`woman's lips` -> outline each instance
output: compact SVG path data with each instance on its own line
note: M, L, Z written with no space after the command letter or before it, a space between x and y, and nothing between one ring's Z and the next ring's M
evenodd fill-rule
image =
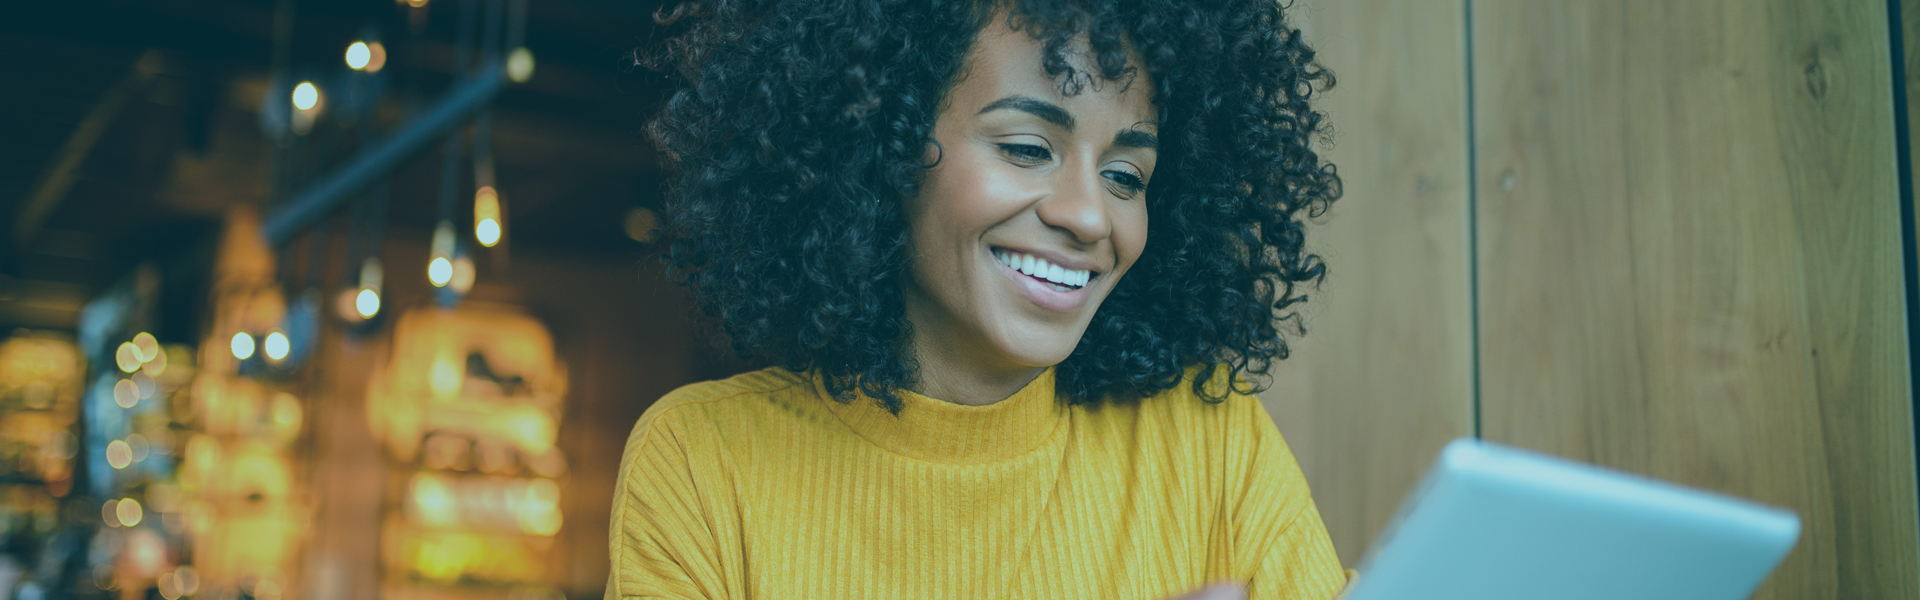
M1020 272L993 258L989 250L987 260L996 268L1031 302L1044 308L1058 312L1069 313L1077 311L1084 306L1090 296L1092 282L1085 286L1070 290L1060 290L1039 279Z

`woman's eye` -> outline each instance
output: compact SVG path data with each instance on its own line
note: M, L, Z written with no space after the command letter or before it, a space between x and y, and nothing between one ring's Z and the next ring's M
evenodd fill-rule
M1109 180L1119 185L1132 193L1136 193L1144 190L1148 186L1139 176L1129 172L1128 171L1106 171L1105 173Z
M1052 157L1051 151L1041 146L1026 144L1015 144L1008 143L999 145L1003 152L1022 162L1036 164L1050 161Z

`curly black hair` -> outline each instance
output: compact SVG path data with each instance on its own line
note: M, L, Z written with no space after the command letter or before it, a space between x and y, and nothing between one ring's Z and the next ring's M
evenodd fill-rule
M917 380L902 290L913 253L902 202L918 193L938 111L979 31L998 15L1045 45L1043 66L1071 96L1092 77L1131 81L1139 69L1150 79L1160 120L1160 166L1150 184L1148 245L1132 269L1104 301L1074 351L1057 369L1058 391L1072 403L1143 397L1177 386L1187 369L1226 373L1228 388L1250 394L1265 386L1270 365L1290 353L1280 328L1304 334L1294 305L1307 299L1299 287L1324 278L1324 262L1304 249L1305 225L1342 194L1338 174L1313 148L1330 132L1308 99L1334 82L1274 0L712 0L664 9L655 19L680 31L638 60L684 81L647 128L671 168L664 225L670 268L707 314L717 317L735 352L802 371L817 370L836 399L847 402L857 390L897 412L902 404L894 392ZM1080 38L1099 74L1076 71L1067 58ZM1195 376L1194 392L1216 402L1228 393Z

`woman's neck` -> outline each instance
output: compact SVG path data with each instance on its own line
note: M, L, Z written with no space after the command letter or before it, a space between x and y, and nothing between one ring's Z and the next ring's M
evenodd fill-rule
M965 340L950 330L930 323L916 323L912 344L918 371L917 381L910 391L932 398L961 405L982 406L996 403L1010 397L1038 377L1047 368L1017 364L992 349L992 345L981 340Z
M980 406L993 404L1010 397L1030 383L1044 371L1046 367L1024 367L1013 371L986 373L974 372L957 369L940 368L938 361L930 361L923 357L920 362L920 372L915 392L928 397L961 405Z

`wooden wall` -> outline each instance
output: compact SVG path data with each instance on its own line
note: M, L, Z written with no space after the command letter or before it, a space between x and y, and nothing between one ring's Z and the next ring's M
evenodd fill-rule
M1458 4L1425 0L1368 0L1314 3L1294 12L1338 83L1323 103L1337 132L1330 158L1342 172L1346 190L1320 228L1310 230L1308 241L1330 263L1330 276L1307 303L1309 333L1293 345L1293 357L1283 362L1265 400L1308 477L1343 561L1352 566L1445 442L1473 433L1468 197L1467 89L1464 13Z
M1344 561L1355 562L1446 438L1469 434L1793 508L1806 524L1801 542L1758 598L1920 598L1920 547L1899 184L1902 174L1895 127L1894 82L1887 3L1863 0L1634 2L1489 0L1441 3L1319 0L1297 11L1340 84L1325 99L1337 131L1331 155L1350 185L1316 241L1333 268L1296 359L1265 399L1301 459ZM1909 32L1920 8L1903 10Z

